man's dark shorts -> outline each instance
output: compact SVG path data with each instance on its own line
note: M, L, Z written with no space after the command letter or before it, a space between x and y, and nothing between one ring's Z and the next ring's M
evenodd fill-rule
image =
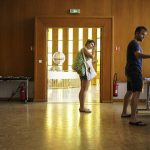
M142 90L143 85L142 74L139 72L134 72L126 74L127 78L127 91L131 91L136 92L137 91L141 92Z

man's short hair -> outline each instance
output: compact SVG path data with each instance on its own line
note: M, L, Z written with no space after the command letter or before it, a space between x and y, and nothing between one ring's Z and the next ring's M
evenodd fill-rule
M142 31L143 29L146 33L148 31L146 27L144 26L138 26L135 30L135 35L138 31L138 33Z

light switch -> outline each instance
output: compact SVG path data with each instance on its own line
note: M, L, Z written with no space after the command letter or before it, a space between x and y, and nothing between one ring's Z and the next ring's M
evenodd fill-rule
M39 63L42 63L42 60L39 60Z

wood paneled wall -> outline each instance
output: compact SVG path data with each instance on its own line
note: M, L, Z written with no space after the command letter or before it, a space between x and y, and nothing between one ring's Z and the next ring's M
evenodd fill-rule
M150 1L148 0L99 0L67 0L69 1L63 0L28 0L1 0L0 3L0 41L0 75L15 75L34 76L34 52L30 48L31 46L34 47L34 20L35 16L43 16L47 17L60 16L72 16L67 12L71 8L78 8L82 11L80 14L75 16L83 17L90 16L107 17L114 16L114 39L113 43L114 47L114 61L113 65L114 71L118 73L118 77L121 82L125 80L124 72L125 58L126 48L128 43L133 37L134 30L136 26L141 25L145 25L150 30L150 22L149 18L150 14ZM149 77L150 75L150 60L144 60L143 71L144 76ZM142 45L145 53L150 53L150 35L146 38Z
M150 1L146 0L131 0L133 1L127 0L123 0L119 2L118 0L113 0L112 3L112 16L114 16L114 71L118 73L119 80L121 81L125 81L124 70L124 68L126 60L126 50L128 43L134 36L134 31L137 26L142 25L146 26L150 31L150 20L148 19L150 14L149 8L150 10ZM143 76L146 77L150 77L150 59L148 60L144 60L143 67ZM150 37L150 33L146 38L142 44L144 54L145 53L150 54L150 41L149 43Z

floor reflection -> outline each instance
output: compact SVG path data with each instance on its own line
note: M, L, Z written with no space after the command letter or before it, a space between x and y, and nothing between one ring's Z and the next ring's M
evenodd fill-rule
M78 96L80 88L68 88L64 89L48 89L48 102L78 102ZM100 88L97 84L97 86L90 86L87 94L86 101L87 102L99 102L100 100Z

